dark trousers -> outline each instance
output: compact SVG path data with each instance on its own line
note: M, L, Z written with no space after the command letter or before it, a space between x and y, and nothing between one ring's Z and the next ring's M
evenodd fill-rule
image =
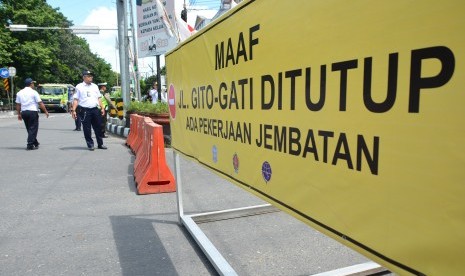
M75 123L75 129L80 130L81 128L81 120L80 116L76 116Z
M81 107L80 115L82 123L84 135L86 142L88 147L94 147L94 142L91 136L92 134L91 128L93 129L95 134L98 146L103 145L102 133L101 128L101 119L102 121L101 111L97 108L85 108Z
M106 130L107 119L107 115L108 111L105 109L105 113L102 117L102 128L101 126L102 133L102 137L105 134Z
M39 116L37 111L27 111L27 110L21 112L21 116L24 122L27 132L28 132L27 145L28 146L38 145L37 136L39 125Z

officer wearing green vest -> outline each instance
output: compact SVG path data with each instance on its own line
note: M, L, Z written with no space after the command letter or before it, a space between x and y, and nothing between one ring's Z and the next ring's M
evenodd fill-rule
M109 93L107 91L107 84L106 82L104 83L99 83L98 85L100 92L102 96L101 100L105 110L105 114L102 115L102 125L101 129L102 131L102 135L103 139L109 137L104 133L106 132L107 118L110 108L116 109L116 108L111 101Z

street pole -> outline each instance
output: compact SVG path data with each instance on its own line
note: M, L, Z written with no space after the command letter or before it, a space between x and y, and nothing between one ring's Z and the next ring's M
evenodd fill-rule
M8 73L10 77L11 89L11 109L14 110L14 98L13 100L14 94L14 82L13 80L16 75L16 68L14 67L8 67ZM7 93L8 95L8 90Z
M115 46L115 64L117 68L118 66L118 54L119 54L117 50L119 49L119 45L118 40L119 39L115 38L116 39ZM117 71L116 74L116 86L119 86L119 79Z
M8 100L7 105L7 109L10 109L10 102L11 104L10 96L10 92L8 90L9 88L8 86L8 89L5 89L7 97L7 102ZM6 78L2 80L4 80L5 81L5 79L8 84L8 78ZM5 82L4 83L5 86Z
M10 79L11 87L11 109L13 112L14 108L14 98L13 100L14 92L14 85L13 78L11 75Z
M160 59L160 55L156 55L157 71L157 85L158 97L158 101L161 101L161 80Z
M130 90L129 67L129 58L127 54L128 41L127 10L127 0L117 0L117 12L118 30L119 52L120 62L121 84L123 102L126 107L130 102ZM123 109L123 114L125 115L127 109Z
M130 9L131 27L133 47L134 71L135 78L134 89L135 95L138 100L140 100L141 99L140 82L139 83L140 76L138 63L138 59L136 39L136 33L135 29L133 11L133 7L132 0L129 0Z

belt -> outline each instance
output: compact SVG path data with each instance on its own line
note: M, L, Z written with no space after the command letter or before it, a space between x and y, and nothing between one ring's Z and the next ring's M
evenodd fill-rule
M90 110L97 109L97 107L87 108L88 107L78 106L81 108L85 110Z

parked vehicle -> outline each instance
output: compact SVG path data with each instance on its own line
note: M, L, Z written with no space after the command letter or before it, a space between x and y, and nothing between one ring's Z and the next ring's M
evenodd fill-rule
M118 92L118 91L121 92L121 86L113 86L111 89L110 94L113 95L113 93Z

